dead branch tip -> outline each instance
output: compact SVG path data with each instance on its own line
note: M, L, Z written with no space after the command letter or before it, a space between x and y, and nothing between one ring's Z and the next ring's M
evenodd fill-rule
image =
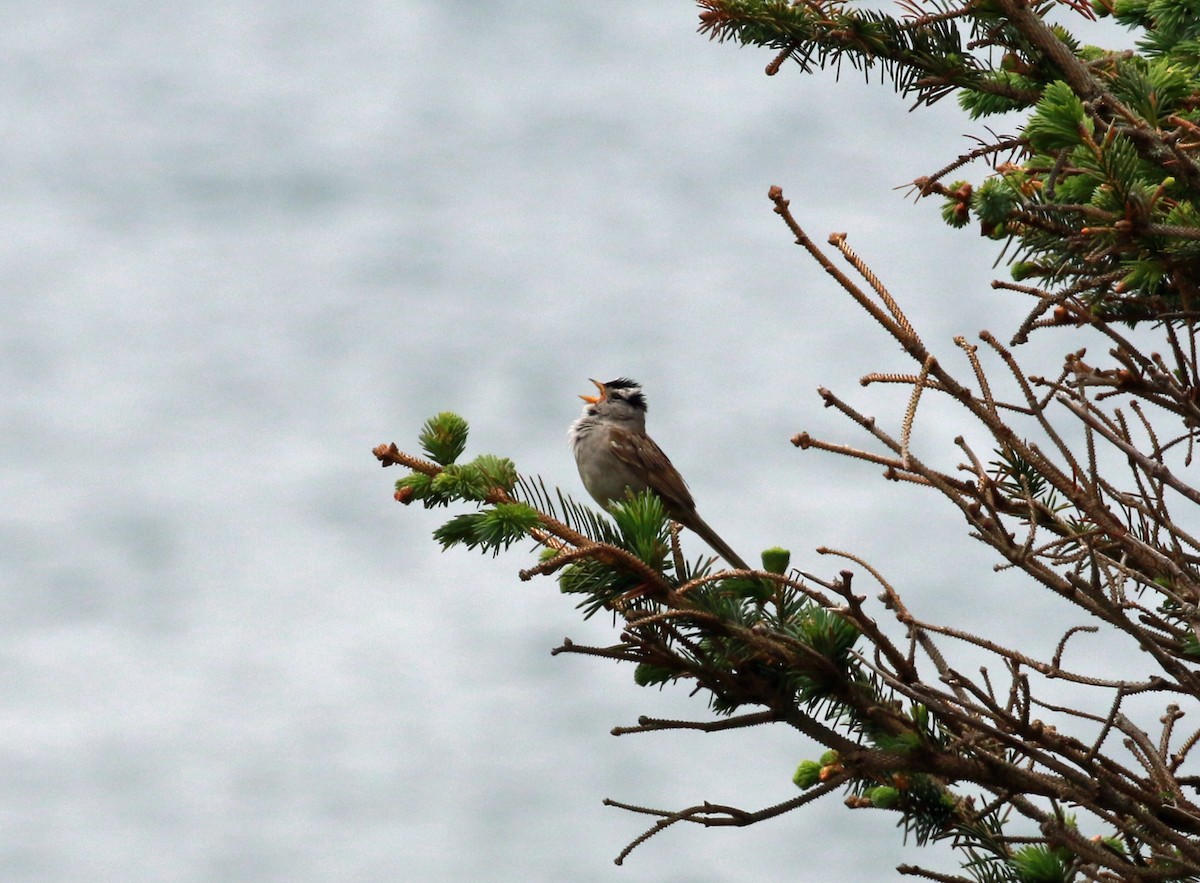
M381 462L381 466L385 468L395 463L399 462L399 450L394 442L389 444L382 444L375 447L372 452L375 457Z

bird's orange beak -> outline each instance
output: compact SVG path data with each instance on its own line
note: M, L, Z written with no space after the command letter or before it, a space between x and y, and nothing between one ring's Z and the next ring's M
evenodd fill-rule
M606 395L606 390L604 384L593 379L589 379L597 388L599 392L597 396L580 395L581 399L590 404L596 404L604 399Z

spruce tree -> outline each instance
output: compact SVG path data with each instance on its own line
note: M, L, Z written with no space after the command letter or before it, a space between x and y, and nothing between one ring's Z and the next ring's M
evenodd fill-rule
M880 73L915 110L952 95L971 119L1018 111L1024 122L1014 136L993 136L912 184L917 195L938 200L944 222L994 239L1009 278L991 283L1031 305L1018 327L932 350L886 287L887 267L874 271L836 234L824 248L806 234L779 186L769 188L770 204L792 236L913 360L912 374L872 374L861 381L895 387L903 416L887 428L829 389L821 396L864 434L862 449L799 434L794 444L882 468L886 479L916 484L961 513L966 535L993 549L999 567L1027 574L1030 590L1050 592L1074 606L1079 618L1048 659L988 639L986 621L969 633L916 617L881 569L846 552L844 567L819 575L794 569L787 550L767 549L755 571L725 571L712 558L684 561L661 502L649 492L598 512L494 455L461 462L469 427L446 412L428 420L418 441L425 458L382 444L373 453L384 464L407 468L394 493L400 502L463 508L434 533L438 543L495 552L533 540L543 552L519 577L552 577L587 616L606 610L621 626L611 646L557 648L628 664L639 686L686 682L710 709L693 721L644 720L626 731L725 730L769 724L793 728L828 749L795 769L796 798L759 811L707 804L679 809L628 808L657 818L620 856L677 822L747 826L841 791L848 807L892 813L918 844L948 843L961 854L961 877L904 866L903 873L941 881L1200 880L1200 778L1191 754L1200 738L1194 702L1200 699L1200 484L1190 475L1200 418L1200 366L1196 337L1200 276L1200 4L1193 0L903 2L891 13L828 0L701 0L700 31L715 39L763 49L769 76L839 65ZM991 438L988 451L956 438L963 464L951 472L928 465L910 442L926 396L948 397L963 406L963 421ZM1101 677L1064 663L1071 640L1096 629L1120 633L1139 651L1114 662L1122 678ZM1036 375L1020 361L1020 344L1050 328L1106 342L1102 352L1069 345L1060 362ZM1080 39L1096 16L1110 16L1138 33L1137 51L1108 51ZM966 642L996 660L980 673L955 670L947 661L946 642ZM1056 702L1056 681L1072 684L1084 701Z

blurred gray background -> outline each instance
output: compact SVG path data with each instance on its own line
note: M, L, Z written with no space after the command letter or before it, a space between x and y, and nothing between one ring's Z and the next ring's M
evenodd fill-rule
M915 205L896 187L939 168L985 133L949 100L910 116L905 100L854 72L763 76L769 53L705 41L692 3L235 0L194 5L46 0L0 8L3 329L0 369L3 459L0 465L0 877L5 880L840 881L887 878L899 860L956 867L947 851L906 848L890 814L846 811L837 798L746 830L676 827L645 844L619 869L611 860L650 820L601 806L604 797L671 809L710 800L754 810L791 798L794 765L821 750L786 731L610 737L640 715L705 717L702 699L634 687L629 669L548 652L563 639L607 644L616 634L604 616L585 623L551 580L518 581L528 548L494 558L439 550L428 534L447 514L400 507L369 450L382 441L412 450L423 419L453 409L472 422L470 454L496 452L582 496L564 435L591 377L633 376L646 384L652 433L689 480L703 515L743 554L783 544L799 567L829 575L844 565L812 551L823 544L866 555L902 589L916 614L979 625L1046 658L1069 614L992 572L992 559L934 496L882 481L877 468L791 447L800 430L848 443L866 440L822 406L815 388L829 385L896 427L905 396L857 386L867 370L912 371L897 347L794 244L765 196L778 183L817 242L836 229L885 277L934 351L954 359L951 337L989 327L1005 339L1030 305L989 289L996 244L942 226L934 202ZM916 436L922 457L954 467L960 414L931 404Z

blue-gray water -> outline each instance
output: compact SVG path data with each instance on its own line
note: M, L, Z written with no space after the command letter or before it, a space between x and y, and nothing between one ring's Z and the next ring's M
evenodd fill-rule
M930 611L980 608L1045 655L1047 645L1000 587L976 592L992 562L929 497L880 481L875 468L796 451L786 440L803 428L855 442L855 431L822 408L814 388L830 384L897 420L904 403L856 387L868 369L909 370L896 347L795 248L765 197L779 183L815 239L837 228L891 280L930 340L1015 325L1025 310L987 289L993 245L941 227L933 204L914 205L892 188L940 166L977 130L948 101L914 119L887 86L761 73L769 55L702 40L691 3L253 2L101 4L50 0L0 9L2 242L0 606L0 877L7 881L859 880L886 877L897 861L948 861L907 848L885 813L848 813L836 799L746 830L673 829L644 844L620 870L610 861L648 820L600 806L604 796L671 809L709 800L756 809L793 797L793 766L819 750L785 731L609 737L608 729L647 715L705 715L682 691L641 692L624 669L548 653L562 639L613 641L609 622L582 622L551 581L518 582L529 555L440 554L428 536L442 514L400 508L369 450L380 441L411 447L424 417L451 408L472 420L472 450L498 453L579 493L564 435L592 376L632 375L647 384L653 432L688 478L706 517L739 549L786 544L806 569L837 571L811 551L821 543L868 554ZM948 458L956 428L935 422L929 435ZM931 553L961 566L929 572Z

